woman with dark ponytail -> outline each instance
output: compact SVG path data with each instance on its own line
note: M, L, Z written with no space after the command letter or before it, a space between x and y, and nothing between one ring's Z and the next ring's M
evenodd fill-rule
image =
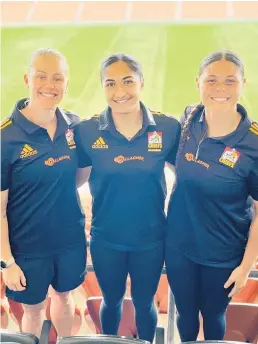
M197 85L200 92L201 103L196 106L187 106L182 119L182 133L176 160L177 178L177 186L170 200L168 212L168 228L166 242L166 263L168 279L174 296L178 312L177 323L182 342L196 340L199 330L199 311L203 317L204 336L206 340L222 340L225 333L225 313L232 296L239 292L245 285L250 271L257 259L258 225L258 124L250 120L244 107L238 103L245 83L243 62L232 52L223 50L211 54L204 59L201 65ZM252 202L256 215L252 216Z
M106 334L117 334L122 312L122 304L126 289L126 279L130 274L131 282L131 294L135 309L136 322L139 338L153 342L157 320L157 315L154 299L164 262L164 240L166 229L166 218L164 210L164 203L166 195L164 172L165 162L174 165L180 136L181 127L178 121L174 118L158 112L151 111L140 100L144 83L142 69L140 63L131 56L121 53L108 56L101 65L101 81L108 106L102 113L80 123L78 127L76 138L78 146L79 162L81 168L92 167L89 182L91 193L93 198L90 249L93 265L103 296L100 312L102 331Z

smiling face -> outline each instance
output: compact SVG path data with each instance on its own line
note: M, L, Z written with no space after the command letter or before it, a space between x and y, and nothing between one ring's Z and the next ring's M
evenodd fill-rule
M102 79L102 83L104 88L106 99L108 103L111 108L113 113L129 113L139 106L140 96L141 91L143 86L143 82L139 74L133 71L124 61L119 61L112 64L105 69L103 73Z
M224 59L212 63L206 66L200 76L197 80L197 85L200 92L200 96L201 100L205 107L215 111L222 111L235 108L239 100L242 93L243 87L245 80L242 75L239 67L233 63Z
M34 104L43 109L48 110L55 109L62 99L67 88L68 84L68 66L64 60L57 56L51 55L45 54L47 55L40 55L36 57L29 69L28 73L24 76L24 80L26 85L29 89L30 93L30 103Z

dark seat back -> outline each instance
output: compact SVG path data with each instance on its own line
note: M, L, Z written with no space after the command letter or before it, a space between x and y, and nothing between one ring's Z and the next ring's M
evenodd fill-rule
M31 334L27 333L13 332L8 330L2 329L0 331L1 339L1 343L8 343L12 342L22 344L38 344L38 338L35 336Z
M250 343L255 343L258 335L258 304L238 303L230 303L227 310L226 317L226 332L224 338L225 340L234 341L242 341Z
M212 340L205 340L201 341L196 341L182 342L179 344L247 344L249 343L242 342L230 341L226 341L222 340L224 341Z
M90 335L88 336L78 336L64 337L60 338L57 342L57 344L80 344L78 343L89 344L93 343L96 344L107 344L105 343L114 344L151 344L147 341L131 338L123 337L107 335Z

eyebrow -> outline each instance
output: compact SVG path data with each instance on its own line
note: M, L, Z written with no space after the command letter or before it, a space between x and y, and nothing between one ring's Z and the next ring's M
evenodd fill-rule
M217 75L208 75L208 77L217 77ZM231 77L235 78L235 76L233 75L228 75L225 77Z
M41 70L37 70L34 72L45 73L43 74L48 74L48 73ZM53 73L53 75L63 75L60 73Z
M133 78L133 76L127 76L122 79L123 80L127 80L125 79ZM106 79L105 82L111 82L112 80L112 82L116 80L113 79Z

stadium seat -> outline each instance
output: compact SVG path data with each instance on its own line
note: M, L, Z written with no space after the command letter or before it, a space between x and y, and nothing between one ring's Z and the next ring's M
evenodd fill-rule
M253 278L249 278L246 285L237 295L233 297L232 302L249 303L258 303L258 280Z
M227 324L226 329L226 333L224 339L232 341L243 341L251 343L257 343L258 335L258 304L238 303L230 303L227 310L226 317L226 322Z
M109 343L116 344L150 344L150 342L132 338L121 337L117 336L105 335L90 335L88 336L82 336L64 337L60 338L57 342L57 344L74 344L81 343L86 344L90 343L101 344Z
M121 336L137 338L138 334L135 319L135 314L133 302L130 298L125 298L123 302L123 309L122 316L118 331L118 335ZM97 334L101 334L102 332L99 314L102 297L90 297L86 302L87 306L87 310L95 326L95 330ZM156 344L164 344L164 328L156 328Z
M49 332L51 324L49 321L44 321L39 341L37 337L33 335L28 333L14 332L8 330L2 329L0 330L1 342L2 343L9 343L30 344L48 344L49 334Z
M196 341L182 342L179 344L247 344L249 343L235 341L231 342L233 341L223 341L225 340L221 341L215 340L211 341L207 340L202 340L200 341Z
M1 328L1 343L5 343L12 342L22 344L38 344L38 339L37 337L33 335L28 333L13 332L6 330L2 330Z

